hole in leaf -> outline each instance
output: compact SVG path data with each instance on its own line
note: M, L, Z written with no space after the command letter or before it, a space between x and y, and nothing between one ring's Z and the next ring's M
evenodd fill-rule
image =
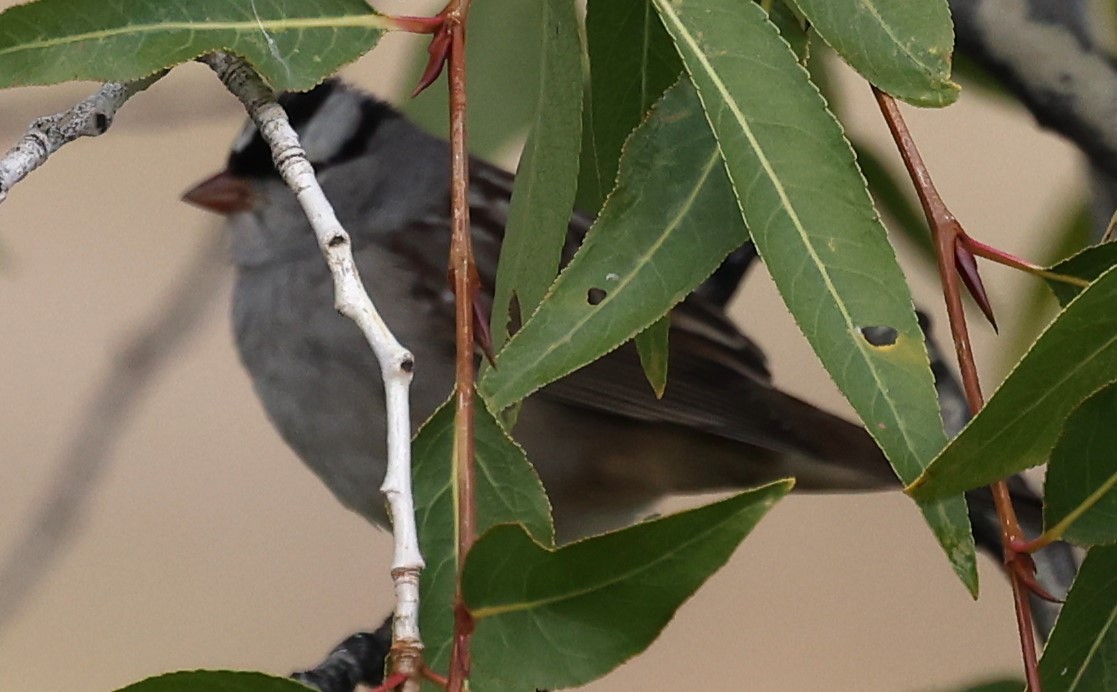
M522 326L522 312L517 292L513 290L508 307L508 330L509 336L513 335L519 331Z
M898 338L898 333L896 329L886 326L871 326L860 328L861 334L869 344L875 347L886 347L895 345Z
M606 298L607 292L603 289L594 287L596 288L590 288L587 293L587 302L591 305L598 305Z

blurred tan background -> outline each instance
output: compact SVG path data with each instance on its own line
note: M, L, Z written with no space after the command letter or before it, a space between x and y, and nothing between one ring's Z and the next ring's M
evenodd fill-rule
M313 664L350 631L377 625L390 605L389 536L341 508L271 430L236 359L227 322L229 274L199 327L145 392L64 551L0 635L0 690L108 690L165 670L227 667L284 673ZM219 168L242 117L235 100L200 66L186 65L125 107L107 136L72 144L15 189L0 210L0 561L9 554L44 501L58 462L94 393L127 339L159 305L195 250L218 232L217 220L177 200L189 185ZM842 497L792 497L777 507L718 574L685 606L652 649L590 688L596 690L935 690L1011 673L1020 668L1010 594L992 561L982 558L983 597L975 604L956 580L912 505L898 493ZM1027 257L1041 257L1044 233L1081 184L1076 155L1066 144L1037 130L1025 112L966 91L959 104L944 111L905 111L942 193L973 235ZM833 409L848 411L758 270L735 308L746 330L767 349L778 384ZM94 89L86 84L0 92L0 149L10 146L34 117L65 108ZM391 37L344 74L398 103L407 87L387 65L393 54L421 44L409 37ZM886 151L889 140L867 89L845 74L849 128ZM987 265L982 269L1007 336L1016 330L1008 308L1028 282ZM1006 366L1002 351L1011 347L979 323L977 357L990 392ZM937 305L935 277L914 259L908 263L924 305Z

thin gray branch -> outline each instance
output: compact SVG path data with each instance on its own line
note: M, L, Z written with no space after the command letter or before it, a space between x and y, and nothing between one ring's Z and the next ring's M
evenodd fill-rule
M164 70L147 77L125 83L113 82L104 84L98 91L68 110L36 119L18 143L0 158L0 204L6 198L8 190L45 162L49 156L66 144L80 137L92 137L101 135L110 127L117 111L132 96L144 90L168 72Z

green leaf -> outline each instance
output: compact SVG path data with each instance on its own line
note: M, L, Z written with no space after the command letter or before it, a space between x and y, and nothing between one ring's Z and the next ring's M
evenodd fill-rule
M925 218L907 184L902 185L882 159L870 148L855 142L853 146L858 164L866 179L870 192L879 209L898 226L898 230L920 251L920 255L931 263L936 262L934 249Z
M810 44L806 21L803 17L781 0L775 0L768 10L769 18L777 28L780 34L789 45L801 64L806 65L810 56Z
M425 645L425 661L433 670L446 672L448 666L453 624L453 598L458 567L456 533L457 514L451 470L454 410L452 403L446 403L422 427L413 444L413 473L417 520L422 552L427 565L421 581L421 628ZM478 531L482 532L499 523L517 522L525 527L536 540L546 545L553 544L553 528L548 501L534 469L521 450L507 435L479 399L475 407L476 494Z
M1095 545L1117 542L1117 493L1113 490L1117 481L1117 399L1117 385L1111 384L1087 399L1068 417L1061 436L1052 451L1045 484L1045 524L1049 532L1058 527L1058 537L1079 545Z
M999 353L999 362L1013 363L1022 356L1058 311L1058 302L1051 300L1054 288L1050 283L1029 282L1023 293L1016 295L1014 309L1019 319L1011 333L1005 335L1005 342ZM1040 254L1041 262L1047 264L1056 264L1073 254L1081 251L1092 242L1093 220L1090 206L1083 191L1079 191L1078 199L1072 198L1064 202L1054 216L1055 220L1044 224L1044 236L1047 242ZM1069 287L1066 303L1078 293L1078 287Z
M518 0L490 0L471 4L468 23L468 43L471 48L466 51L468 110L468 145L471 154L489 160L496 159L519 145L528 130L537 105L540 68L538 27L542 25L543 3ZM401 106L408 118L440 137L446 138L450 126L445 86L434 86L413 99L402 98ZM400 71L402 84L407 92L416 84L428 61L427 41L416 37L405 41L413 44L410 64Z
M635 337L635 341L640 361L646 376L657 398L662 398L667 382L670 322L670 313L662 317Z
M1024 680L1011 679L996 680L962 688L961 692L1023 692L1027 686Z
M1113 317L1117 296L1117 270L1110 269L1094 282L1066 307L1047 328L990 399L985 407L907 490L918 499L930 499L984 485L1045 462L1057 439L1066 419L1083 400L1101 387L1117 379L1117 321Z
M807 74L756 4L735 0L655 0L695 85L741 203L741 209L761 256L787 306L816 353L905 482L913 480L945 442L928 358L907 285L857 168L850 145ZM975 593L977 578L973 544L964 500L961 496L922 509L960 578ZM874 345L863 336L863 328L889 327L896 336L890 344Z
M898 98L918 106L942 107L954 102L960 93L960 87L950 79L954 37L950 12L946 0L797 0L789 0L809 21L817 34L848 63L871 83Z
M679 606L728 560L733 551L770 508L790 490L794 482L786 480L709 505L552 550L536 543L519 526L498 526L480 538L468 555L463 581L463 595L478 624L472 646L475 658L473 688L481 690L523 690L563 688L580 685L599 677L645 649L665 627Z
M1117 681L1115 670L1117 663L1117 546L1091 548L1081 567L1041 659L1039 669L1043 690L1047 692L1113 690Z
M539 74L540 83L533 127L520 159L498 269L491 322L494 351L499 349L508 337L509 305L514 294L523 318L532 313L557 274L576 192L582 119L582 49L574 0L545 0L541 30L542 69Z
M1110 242L1089 247L1066 259L1050 267L1048 271L1089 281L1095 280L1104 272L1117 264L1117 243ZM1046 283L1059 302L1064 307L1081 292L1083 287L1051 278L1046 278Z
M49 84L73 80L123 81L136 79L218 49L244 56L276 90L306 90L374 47L388 22L361 0L193 0L189 2L153 2L149 0L41 0L33 3L15 6L0 14L0 87Z
M538 309L497 357L497 365L482 378L481 391L494 410L501 410L539 388L614 349L650 325L713 272L724 257L747 240L747 231L739 214L719 154L690 83L683 80L669 90L646 121L633 133L622 158L617 186L579 250Z
M305 692L310 688L286 678L276 677L256 672L195 670L169 673L152 677L120 689L118 692Z
M678 79L682 66L677 54L649 0L589 0L587 4L586 27L590 74L585 115L585 129L577 201L579 209L593 213L599 211L608 192L613 188L623 144L665 90Z

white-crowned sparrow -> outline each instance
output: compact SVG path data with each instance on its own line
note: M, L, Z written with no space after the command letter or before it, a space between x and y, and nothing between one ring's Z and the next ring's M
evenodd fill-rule
M774 388L762 352L727 319L722 308L753 256L748 246L731 255L713 277L672 311L668 384L662 400L653 396L631 343L539 391L525 402L513 433L535 465L552 501L560 541L632 522L655 501L669 494L745 487L795 475L798 490L831 491L897 488L897 479L866 430ZM344 504L379 525L387 522L379 487L385 468L384 401L378 366L357 326L334 311L332 279L301 209L274 170L268 147L250 123L237 139L225 170L186 193L186 200L227 215L236 275L233 315L237 346L266 410L285 440ZM280 97L324 189L351 238L360 275L388 324L417 358L412 393L414 422L424 421L447 397L453 384L454 300L448 284L449 206L449 144L417 128L389 106L331 79L310 92ZM485 290L493 287L513 176L480 160L471 161L469 199L477 267ZM986 491L969 496L979 542L997 554L1000 534ZM940 359L936 375L951 429L964 423L964 400ZM566 245L568 258L586 231L589 219L575 213ZM1019 483L1022 516L1040 522L1039 502Z
M892 470L864 430L772 387L762 353L726 319L719 304L693 295L673 311L669 359L671 371L664 399L656 400L630 345L540 391L525 403L513 432L538 470L554 505L559 535L567 538L629 522L665 494L749 486L794 474L802 490L872 489L897 485ZM228 214L236 278L233 312L237 346L263 404L283 437L344 504L380 525L387 519L378 487L385 469L384 397L375 360L357 327L333 310L333 282L307 223L293 196L274 171L268 147L250 124L237 139L226 170L188 192L188 201ZM453 383L453 297L447 284L449 167L448 143L420 130L387 105L330 80L314 90L282 99L324 190L352 238L356 263L372 298L399 339L416 355L412 419L422 422L448 395ZM508 173L475 159L471 165L470 201L477 266L485 289L493 286L512 180ZM571 253L585 231L586 219L575 215L568 244Z

